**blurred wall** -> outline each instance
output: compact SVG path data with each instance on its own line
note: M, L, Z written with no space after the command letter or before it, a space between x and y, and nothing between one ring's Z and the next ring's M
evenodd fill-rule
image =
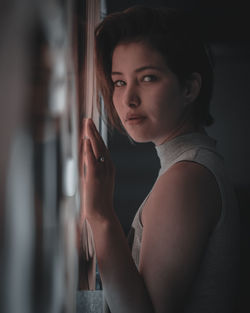
M75 222L79 207L78 178L78 111L76 73L76 64L73 51L78 47L73 47L73 29L74 25L73 14L74 1L40 0L5 0L1 2L0 18L0 63L1 67L0 78L0 139L1 147L0 168L1 172L0 189L1 201L0 214L0 269L1 273L0 294L0 313L45 313L74 312L76 307L77 267L76 235Z

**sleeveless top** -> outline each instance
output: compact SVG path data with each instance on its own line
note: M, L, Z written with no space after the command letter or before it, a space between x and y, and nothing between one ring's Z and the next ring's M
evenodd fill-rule
M187 301L184 307L184 313L228 313L233 312L237 299L237 294L239 279L239 214L233 188L230 184L225 172L222 157L216 152L216 141L205 134L197 133L189 133L175 138L156 147L161 166L158 177L165 173L174 164L181 161L190 161L198 163L208 169L214 176L219 187L222 203L221 215L217 224L213 230L209 239L194 281L190 289ZM144 205L149 195L148 195L138 210L133 221L128 237L128 241L132 251L133 258L138 269L139 266L140 251L143 232L143 226L141 220L141 216Z

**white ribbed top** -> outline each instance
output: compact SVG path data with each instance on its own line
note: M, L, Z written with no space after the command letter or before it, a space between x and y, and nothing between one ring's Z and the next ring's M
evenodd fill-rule
M159 146L156 146L157 153L160 159L161 167L158 177L164 173L175 163L181 161L191 161L196 162L202 165L212 172L218 184L221 193L222 205L222 212L219 220L209 239L206 250L202 258L200 266L197 270L197 276L193 284L190 289L190 293L183 313L228 313L233 312L234 304L237 296L239 273L239 215L234 193L233 189L225 172L223 162L223 158L216 152L216 141L205 134L197 133L190 133L175 138ZM143 226L141 222L141 214L146 198L138 210L133 222L129 233L128 240L131 246L133 258L138 268L139 262L141 242L143 234Z

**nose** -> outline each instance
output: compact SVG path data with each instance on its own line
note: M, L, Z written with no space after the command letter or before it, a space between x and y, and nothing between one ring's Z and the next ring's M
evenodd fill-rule
M137 86L135 84L131 85L127 84L126 88L123 95L123 101L124 105L131 107L136 107L140 105L141 101L138 90Z

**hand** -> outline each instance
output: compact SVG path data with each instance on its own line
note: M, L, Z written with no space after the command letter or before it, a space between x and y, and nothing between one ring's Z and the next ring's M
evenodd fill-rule
M83 137L83 152L81 166L83 167L81 176L82 180L83 195L82 193L83 206L82 219L87 219L90 223L99 220L108 220L113 214L113 199L115 170L108 150L105 145L92 120L87 118L84 122Z

